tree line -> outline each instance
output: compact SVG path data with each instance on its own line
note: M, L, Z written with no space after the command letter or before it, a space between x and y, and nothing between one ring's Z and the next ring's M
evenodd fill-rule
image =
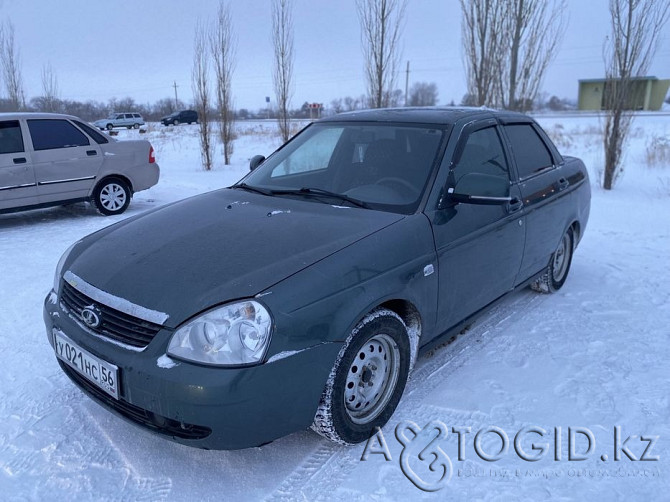
M568 22L566 0L459 0L462 15L461 36L467 91L460 104L498 108L526 112L537 106L543 79L561 44ZM603 45L606 84L604 141L605 167L602 182L604 188L611 189L622 171L621 160L633 116L627 107L635 79L645 75L654 56L660 36L670 14L670 0L608 0L610 32ZM437 87L436 83L416 82L409 91L407 78L404 92L397 87L403 30L408 0L354 0L360 25L366 92L359 97L345 97L332 100L329 107L336 113L349 110L395 106L429 106L437 104ZM229 0L220 0L217 14L210 23L199 23L195 33L192 75L193 105L201 117L200 138L204 167L209 170L213 164L210 118L217 122L225 163L229 164L235 137L234 120L258 116L249 110L235 110L231 87L236 61L236 40ZM7 98L0 99L0 111L31 110L67 112L91 121L114 111L137 110L149 120L156 120L185 105L167 98L153 104L141 105L128 98L103 103L92 101L84 103L60 99L57 78L49 63L42 68L42 95L27 102L23 89L20 54L14 40L14 28L9 20L0 25L0 67ZM272 22L271 39L273 51L272 77L277 107L260 112L276 117L282 139L287 140L290 134L289 118L307 116L309 105L290 109L294 87L293 0L272 0ZM555 96L547 103L550 109L561 109L566 103Z

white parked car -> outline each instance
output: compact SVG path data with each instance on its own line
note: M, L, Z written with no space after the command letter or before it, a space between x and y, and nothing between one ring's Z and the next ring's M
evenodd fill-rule
M0 213L90 200L103 215L121 214L127 208L133 193L150 188L158 182L160 172L152 145L145 140L119 141L99 132L95 128L75 116L41 113L0 113Z
M111 130L115 128L126 128L130 129L134 128L136 129L145 124L143 117L138 113L133 113L125 112L123 113L112 113L109 117L95 121L93 125L102 130L106 129Z

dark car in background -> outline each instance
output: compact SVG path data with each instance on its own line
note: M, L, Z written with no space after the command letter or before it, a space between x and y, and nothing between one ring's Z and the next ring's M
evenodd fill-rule
M541 128L527 115L482 109L410 108L345 113L312 123L268 158L254 157L250 174L233 186L173 203L102 229L74 244L61 258L44 310L48 339L64 372L94 400L126 419L180 443L203 448L233 449L257 446L309 426L332 441L348 444L364 441L389 420L399 401L418 353L442 343L507 294L529 285L540 292L554 292L565 284L574 251L584 233L590 211L590 185L584 164L577 158L562 156Z
M178 111L166 116L161 118L161 123L166 126L173 125L175 126L181 123L185 123L190 124L198 122L198 115L196 111L192 110L181 110L183 111Z

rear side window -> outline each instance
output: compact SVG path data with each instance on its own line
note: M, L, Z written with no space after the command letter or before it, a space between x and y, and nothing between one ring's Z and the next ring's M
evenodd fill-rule
M79 121L72 121L83 130L99 144L105 144L109 142L109 141L104 135L100 133L92 127L85 124Z
M513 124L505 126L505 130L510 141L517 165L519 177L521 179L527 178L540 171L549 167L553 166L553 160L551 155L545 144L540 137L531 124Z
M86 136L73 125L66 120L52 119L34 119L28 121L28 125L32 139L33 146L36 151L43 150L67 148L81 146L88 146L90 143Z
M24 145L21 131L19 121L14 120L12 121L6 121L0 122L0 154L6 154L24 152Z

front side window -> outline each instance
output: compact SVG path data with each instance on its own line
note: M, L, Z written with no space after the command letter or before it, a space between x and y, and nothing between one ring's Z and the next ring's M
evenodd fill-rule
M0 122L0 154L7 154L24 152L24 145L20 125L18 120L12 120L10 121L4 121Z
M462 194L496 197L504 197L508 195L510 179L508 165L502 145L496 127L489 127L474 132L469 135L464 146L461 156L453 170L453 187L455 192Z
M311 125L273 155L242 181L248 185L254 186L281 196L301 196L301 194L284 192L313 192L305 197L316 201L316 191L340 194L356 201L362 202L365 207L408 214L416 210L440 151L448 126L416 125L386 123L334 122ZM328 203L337 203L336 197L332 196Z
M65 120L55 119L33 119L27 121L30 132L32 138L33 146L36 151L43 150L67 148L82 146L88 146L90 143L87 137L73 125L69 122Z
M505 126L505 132L509 138L516 162L519 176L520 179L524 179L553 165L552 157L545 144L540 137L531 124L513 124Z

